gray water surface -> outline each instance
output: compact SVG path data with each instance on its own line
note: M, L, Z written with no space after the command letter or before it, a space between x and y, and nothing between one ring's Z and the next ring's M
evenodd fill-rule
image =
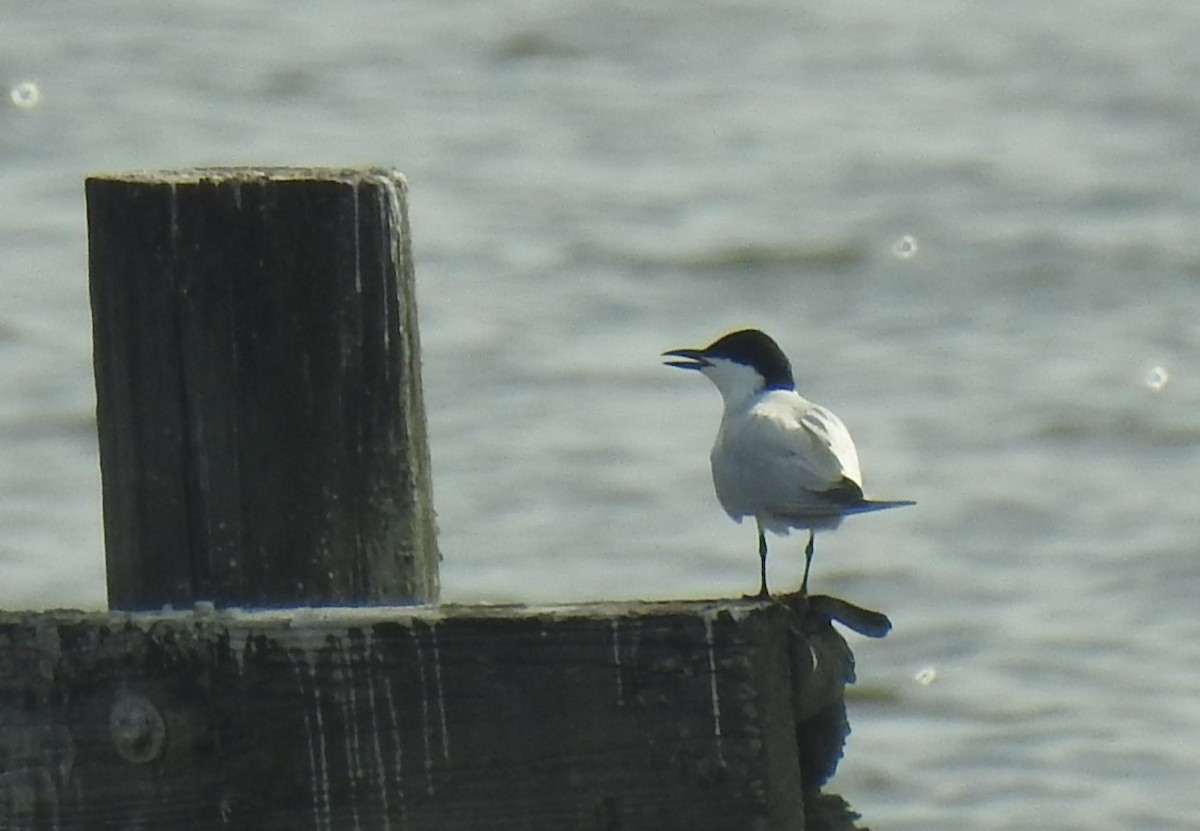
M392 165L409 176L445 598L463 602L731 596L752 590L758 577L753 527L729 522L712 496L706 458L719 416L719 396L704 380L661 368L658 354L748 324L770 331L791 355L802 393L836 410L856 435L870 494L919 500L918 507L848 520L839 532L818 537L812 588L888 612L896 628L883 642L850 636L860 670L847 757L833 783L874 829L1192 829L1200 817L1200 638L1196 483L1200 460L1200 49L1200 12L1192 2L956 3L941 1L634 3L536 2L70 2L10 3L0 24L0 607L103 606L103 558L87 299L83 177L94 171L238 164ZM772 585L799 583L803 538L772 540Z

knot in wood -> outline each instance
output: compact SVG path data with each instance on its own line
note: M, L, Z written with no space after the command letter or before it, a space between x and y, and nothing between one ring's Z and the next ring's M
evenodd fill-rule
M155 706L145 697L136 693L124 693L117 698L110 711L110 731L117 753L127 761L137 764L150 763L161 755L165 746L166 734L164 721Z

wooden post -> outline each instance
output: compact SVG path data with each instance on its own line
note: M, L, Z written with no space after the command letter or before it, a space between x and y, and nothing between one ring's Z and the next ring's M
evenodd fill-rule
M801 831L805 804L839 757L845 733L842 687L854 672L845 643L824 618L800 605L724 601L552 607L379 607L207 612L0 614L0 829L83 831L97 828L266 829L445 831L577 829L589 831Z
M433 601L437 596L437 561L404 178L392 171L214 169L98 176L86 180L96 376L110 607L144 609L202 601L246 605Z

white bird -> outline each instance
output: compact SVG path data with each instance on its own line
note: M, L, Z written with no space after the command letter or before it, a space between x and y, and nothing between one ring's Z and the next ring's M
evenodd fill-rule
M786 536L792 528L809 530L801 593L807 593L807 581L813 553L813 531L838 528L844 516L915 504L910 501L873 501L864 498L858 454L847 428L833 412L797 394L790 362L775 341L759 330L748 329L726 334L703 349L676 349L662 355L683 360L665 361L668 366L697 370L715 384L724 401L724 412L710 458L715 489L720 505L739 524L746 515L756 518L761 574L759 598L769 598L766 573L767 546L764 531Z

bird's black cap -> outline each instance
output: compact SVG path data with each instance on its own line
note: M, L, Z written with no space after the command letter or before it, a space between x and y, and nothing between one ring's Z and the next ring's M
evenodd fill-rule
M708 358L722 358L753 367L764 379L767 388L794 389L794 379L789 359L774 340L758 329L744 329L724 335L703 350L703 355Z

